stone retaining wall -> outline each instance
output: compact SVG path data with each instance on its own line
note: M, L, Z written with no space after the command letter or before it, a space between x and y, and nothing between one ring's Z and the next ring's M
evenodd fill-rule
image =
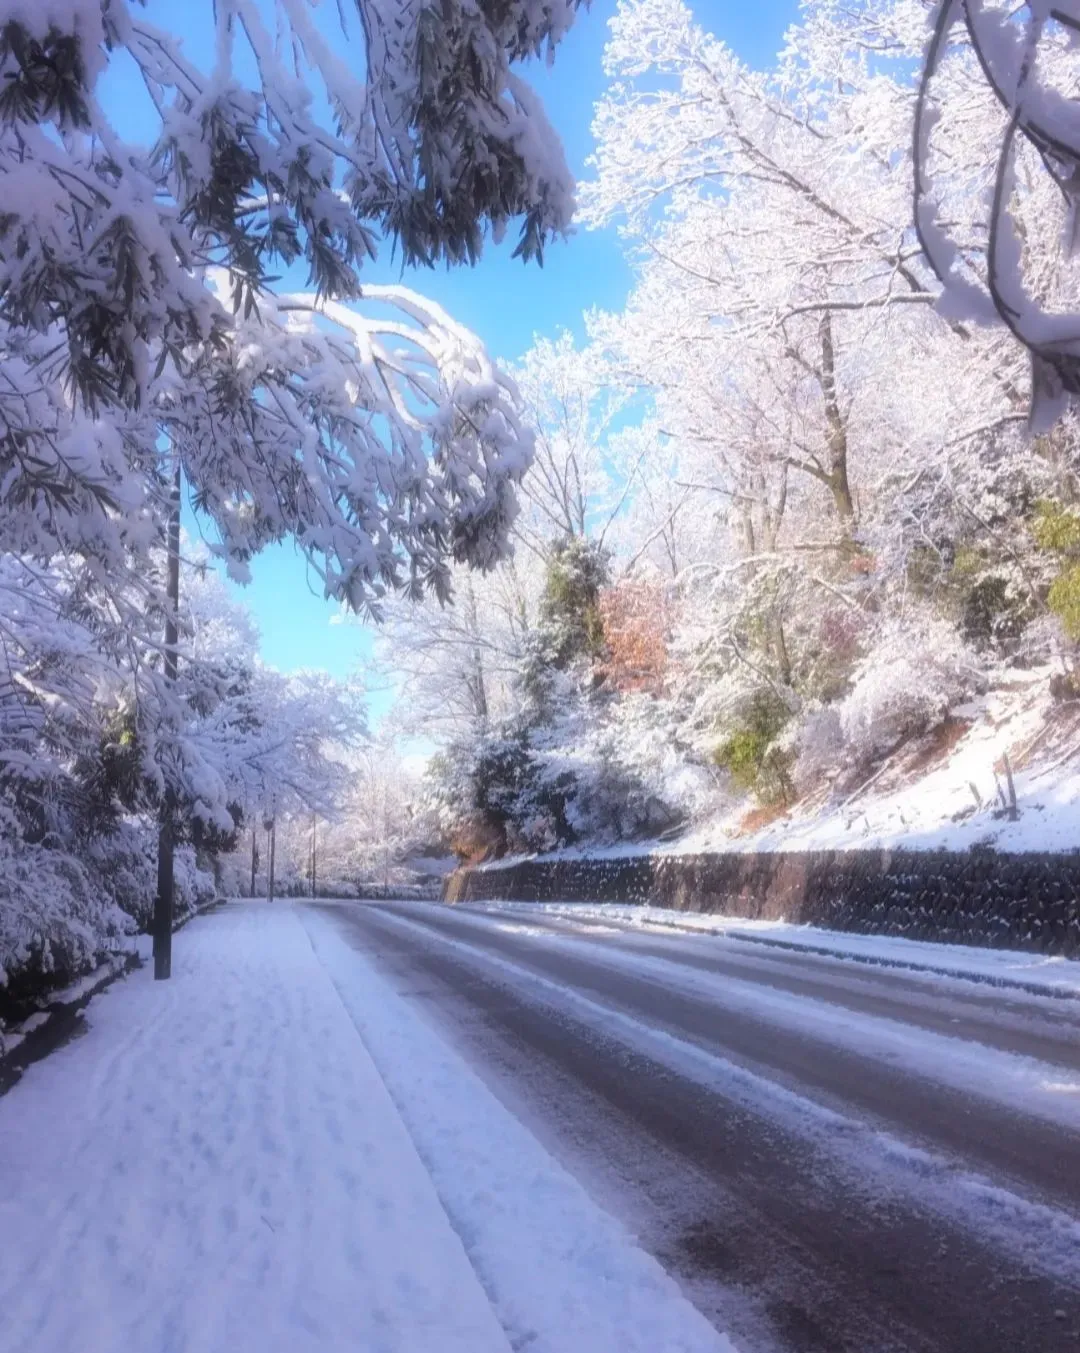
M536 859L455 871L444 882L443 899L449 902L497 900L645 903L687 911L814 924L836 930L1073 955L1080 954L1080 852L999 854L987 849L964 852L876 851L807 852L566 859Z

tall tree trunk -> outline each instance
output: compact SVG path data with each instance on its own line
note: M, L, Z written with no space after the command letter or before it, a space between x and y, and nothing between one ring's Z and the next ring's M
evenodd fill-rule
M785 686L791 687L792 682L792 672L789 652L787 647L783 621L778 605L774 604L770 611L769 619L770 645L781 680Z
M489 717L489 709L483 660L479 647L474 645L471 650L470 660L473 670L469 679L473 706L478 725L482 730L487 728ZM470 578L466 583L466 594L465 598L468 608L468 620L471 635L477 635L479 631L479 623L475 592Z
M830 311L824 311L819 327L822 355L820 382L824 400L826 423L826 439L828 451L828 484L839 516L846 527L854 521L855 513L848 473L848 441L846 420L840 408L836 385L835 350Z
M165 980L171 977L171 960L174 907L174 848L176 803L173 788L166 788L162 805L159 829L156 894L153 921L154 980ZM177 675L180 510L181 496L181 465L177 457L171 494L167 534L167 600L164 645L164 676L168 689L174 688Z

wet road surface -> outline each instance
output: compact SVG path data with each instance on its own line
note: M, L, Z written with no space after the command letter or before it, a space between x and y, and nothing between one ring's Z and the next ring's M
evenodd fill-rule
M375 961L403 998L416 1005L469 1060L499 1096L680 1281L690 1298L747 1353L875 1353L879 1350L1042 1353L1080 1349L1080 1144L1070 1112L1080 1099L1080 1003L746 944L720 937L656 934L554 918L390 902L326 907L347 941ZM1014 1064L1031 1080L1030 1103L1011 1082Z

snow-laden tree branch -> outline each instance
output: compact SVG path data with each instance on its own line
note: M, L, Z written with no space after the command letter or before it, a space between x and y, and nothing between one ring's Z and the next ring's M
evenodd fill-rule
M943 0L937 5L917 97L913 136L915 221L924 255L944 289L937 308L959 322L1002 323L1030 352L1032 361L1032 416L1036 430L1048 427L1080 392L1080 301L1075 270L1065 265L1076 241L1077 192L1080 181L1080 125L1073 91L1079 71L1080 5L1074 0L1027 0L1017 7L992 0ZM957 143L970 127L970 108L980 97L993 139L980 172L969 181L973 200L965 202L955 174ZM1065 251L1046 250L1046 239L1058 234Z
M425 262L476 258L485 232L501 234L515 217L525 220L519 251L530 258L569 223L571 180L541 108L514 72L515 63L553 48L569 26L575 6L513 3L494 16L440 14L405 0L357 7L330 24L312 0L276 0L272 34L265 5L236 0L205 7L214 59L202 70L129 0L75 0L39 11L19 3L0 5L0 160L6 192L0 219L0 419L5 547L45 557L53 548L93 549L106 572L145 540L161 504L163 447L180 455L194 501L213 520L219 550L238 570L264 543L292 534L320 569L328 594L365 608L399 583L442 588L449 556L487 567L504 549L513 493L530 447L515 420L512 393L470 335L407 289L361 287L361 269L383 242ZM103 81L121 59L132 63L146 91L147 145L124 142L103 109ZM325 322L300 323L278 309L273 273L301 264Z

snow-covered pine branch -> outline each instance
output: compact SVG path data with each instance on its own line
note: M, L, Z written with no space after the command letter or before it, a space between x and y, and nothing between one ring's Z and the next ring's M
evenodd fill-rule
M503 550L511 497L529 448L515 423L512 395L469 334L405 289L361 288L361 268L384 240L423 262L476 257L486 231L500 235L515 217L524 219L519 251L530 258L570 221L573 188L556 139L513 66L556 45L570 24L574 5L507 5L497 17L433 12L407 2L359 6L338 33L310 0L276 0L274 34L255 0L230 0L205 8L214 58L204 70L129 0L82 0L40 10L12 0L0 7L0 158L6 197L0 220L4 546L45 558L56 548L93 550L107 572L128 549L145 546L165 480L160 449L179 452L194 500L215 522L222 552L239 568L265 542L292 533L321 569L329 594L362 608L399 581L440 587L449 555L487 566ZM149 145L125 143L105 112L107 76L118 61L131 61L146 91ZM282 318L272 297L274 270L302 263L327 325ZM353 302L395 312L385 320L347 318Z

